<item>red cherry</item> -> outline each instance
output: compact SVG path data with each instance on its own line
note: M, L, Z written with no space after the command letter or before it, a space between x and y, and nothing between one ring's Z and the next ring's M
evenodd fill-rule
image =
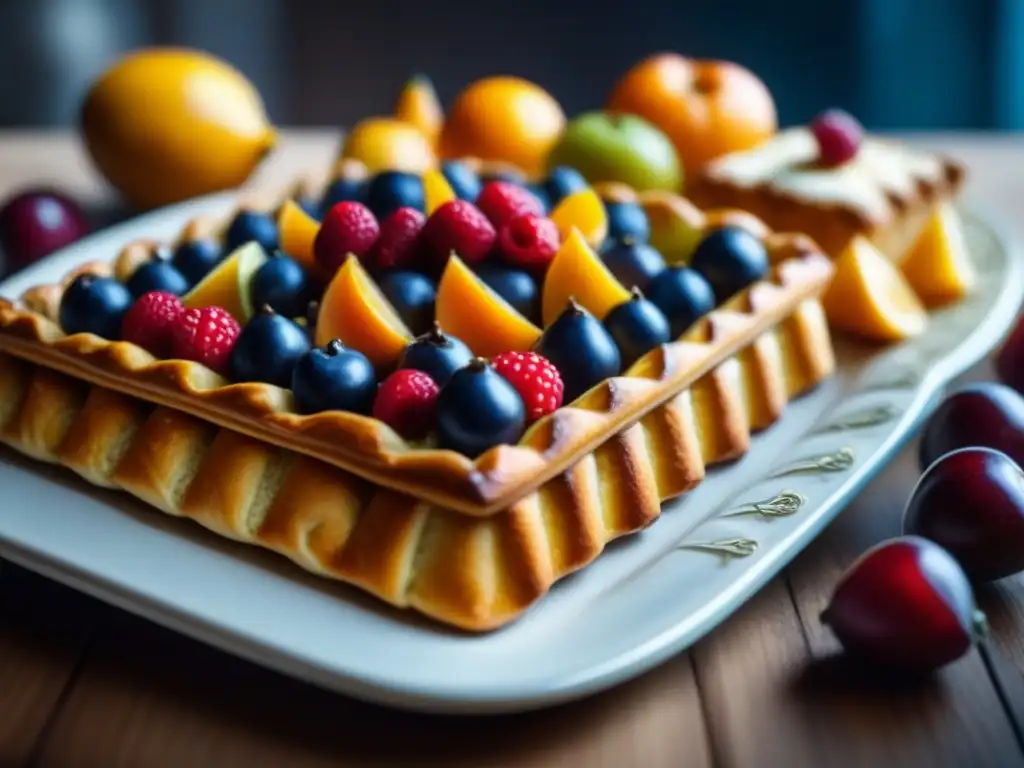
M1020 393L1024 395L1024 316L1022 316L1017 325L1000 348L995 357L995 368L999 379Z
M91 231L83 211L74 201L58 192L47 189L31 189L18 194L8 199L0 210L0 244L5 252L11 269L20 269L85 236Z
M919 456L920 467L923 472L937 459L953 450L975 446L989 447L1004 453L1024 468L1024 398L1008 387L997 383L984 382L969 385L949 395L938 407L929 419L923 431Z
M842 110L835 109L824 112L813 120L810 127L817 142L819 150L819 164L828 167L842 165L855 157L862 143L864 131L861 125L853 116Z
M927 672L945 665L964 655L978 638L984 616L976 611L972 589L965 573L953 557L938 545L921 537L905 536L880 543L852 564L840 581L829 605L821 617L838 638L848 653L887 667L911 673Z

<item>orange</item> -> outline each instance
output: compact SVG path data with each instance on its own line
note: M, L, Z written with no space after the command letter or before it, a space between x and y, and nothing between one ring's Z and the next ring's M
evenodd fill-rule
M607 216L605 207L597 192L591 188L585 188L569 195L559 202L549 216L557 226L563 242L567 237L573 228L577 229L590 247L598 248L607 236L608 226Z
M444 115L438 96L431 80L426 75L416 75L407 82L400 93L395 106L395 117L414 126L422 132L432 146L435 146L444 120Z
M238 321L243 324L254 314L249 286L256 272L267 260L266 252L258 243L250 242L239 247L211 271L182 298L182 303L186 308L193 309L218 306L226 310Z
M340 160L360 160L371 174L387 170L398 170L413 173L422 173L436 166L436 157L430 142L414 125L394 118L376 117L366 119L356 124L345 140L341 154Z
M442 172L434 169L423 174L423 181L425 204L425 212L428 217L436 210L446 203L456 199L456 194Z
M361 352L378 368L386 368L393 365L413 336L373 280L365 271L357 258L349 256L326 289L321 300L315 335L316 345L321 346L334 339L339 339L346 346Z
M436 318L442 329L463 341L475 355L491 357L507 351L528 351L543 333L489 287L454 253L450 258L439 283L436 298Z
M976 275L970 261L959 217L953 205L945 201L932 215L913 246L900 265L900 269L910 285L926 306L935 307L961 299L972 289L976 282Z
M542 317L546 328L563 312L571 298L575 298L577 302L601 321L613 307L631 299L629 291L619 283L592 249L588 246L580 232L573 228L548 267L542 292Z
M475 81L459 94L450 109L439 139L439 153L446 158L474 157L512 163L531 176L539 176L544 172L548 155L565 128L566 118L560 105L546 90L524 79L508 76L494 76Z
M279 210L277 220L281 250L300 264L309 272L317 272L317 267L314 254L314 242L321 225L292 200L286 200Z

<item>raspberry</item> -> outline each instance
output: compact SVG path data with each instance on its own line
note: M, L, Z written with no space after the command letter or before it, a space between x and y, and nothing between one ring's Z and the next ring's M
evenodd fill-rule
M498 241L500 253L505 261L511 265L526 269L543 268L547 266L555 255L560 245L560 238L557 226L551 219L541 216L528 214L515 217L501 228Z
M408 439L417 439L425 437L435 422L436 401L439 393L439 387L427 373L413 369L399 369L393 373L380 384L373 406L372 415L390 426L398 433Z
M170 356L172 331L181 318L185 310L178 296L164 291L152 291L141 295L123 316L121 336L123 340L133 343L145 349L158 358L166 358Z
M314 241L314 255L318 264L331 276L342 265L349 254L353 254L362 260L367 256L379 237L380 227L373 213L363 204L351 201L344 201L336 204L327 211Z
M534 352L506 352L495 357L492 362L494 369L516 389L526 406L528 422L532 422L557 410L563 404L564 386L559 370L546 358Z
M420 251L420 235L426 221L425 215L413 207L402 207L390 214L381 225L380 234L371 254L373 264L378 270L401 269L414 266Z
M171 339L171 350L173 357L200 363L219 373L226 375L231 355L241 330L238 321L221 307L212 306L199 309L186 310L174 327Z
M476 206L464 200L454 200L444 204L431 215L424 226L423 235L425 241L428 245L436 267L443 268L452 251L469 264L474 264L483 260L491 252L496 240L496 231L490 222Z
M495 227L499 229L517 216L532 214L541 217L544 213L543 205L539 199L524 187L505 181L494 181L486 183L475 203Z
M817 117L811 124L811 129L819 148L819 164L830 167L841 165L851 160L856 156L863 139L863 128L854 117L842 110L828 110Z

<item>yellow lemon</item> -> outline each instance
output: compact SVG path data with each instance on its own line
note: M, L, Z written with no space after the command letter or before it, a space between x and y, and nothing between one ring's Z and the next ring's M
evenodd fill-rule
M914 245L900 265L902 273L921 300L929 307L937 307L961 299L969 293L976 283L977 276L969 257L960 219L952 203L945 202L933 213Z
M425 206L425 212L428 217L445 203L455 200L457 196L453 189L441 171L437 170L430 170L423 175L423 179Z
M413 173L422 173L436 166L436 157L430 142L418 128L411 124L394 118L374 117L359 122L348 135L343 145L340 160L360 160L372 174L388 170L395 170Z
M605 206L595 190L591 188L586 188L569 195L556 205L550 216L558 228L563 241L568 238L571 230L576 228L592 248L598 248L607 236L608 224Z
M426 75L417 75L410 79L402 89L395 106L395 118L416 126L427 138L433 147L435 146L444 121L444 114L438 96L431 80Z

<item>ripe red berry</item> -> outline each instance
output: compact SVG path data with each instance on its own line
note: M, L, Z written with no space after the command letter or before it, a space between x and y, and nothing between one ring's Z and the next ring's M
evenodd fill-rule
M501 228L499 236L499 250L504 260L511 265L529 270L546 267L558 251L560 244L560 238L557 226L551 219L533 214L527 214L514 218Z
M417 209L410 207L401 207L388 216L381 225L380 234L371 253L371 261L378 270L401 269L415 266L421 251L421 233L426 221L425 215Z
M811 124L811 130L819 147L819 164L828 167L841 165L855 158L863 139L863 127L853 116L842 110L828 110L817 117Z
M142 347L158 358L168 358L171 353L171 338L174 327L180 321L185 310L178 296L166 291L152 291L142 295L127 311L122 321L122 339Z
M423 235L435 267L441 270L453 251L468 264L475 264L483 260L493 249L497 236L495 229L485 215L473 204L463 200L454 200L444 204L431 215L424 226Z
M540 200L524 187L507 181L492 181L484 185L476 201L477 206L498 230L516 217L529 214L540 216L544 215L544 208Z
M319 266L331 276L342 265L349 254L353 254L362 260L369 254L380 234L380 227L373 213L363 204L352 201L344 201L333 206L326 212L314 242L314 255Z
M217 372L226 375L231 355L241 330L239 322L221 307L212 306L199 309L186 310L181 316L173 331L171 341L171 354L175 358L193 361L203 364Z
M373 406L372 415L390 426L399 434L407 439L419 439L425 437L434 425L437 399L439 392L439 387L427 373L413 369L399 369L393 373L380 384Z
M559 371L548 359L534 352L506 352L495 357L492 362L494 369L516 389L526 406L528 422L533 422L558 409L562 404L564 393L564 385Z

